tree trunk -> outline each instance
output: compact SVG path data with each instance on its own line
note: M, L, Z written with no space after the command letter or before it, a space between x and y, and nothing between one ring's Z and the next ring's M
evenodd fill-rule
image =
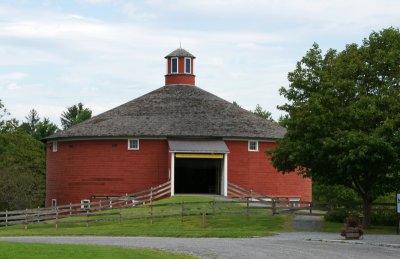
M364 228L369 228L371 224L371 215L373 198L371 196L367 195L365 196L363 196L363 221L362 223Z

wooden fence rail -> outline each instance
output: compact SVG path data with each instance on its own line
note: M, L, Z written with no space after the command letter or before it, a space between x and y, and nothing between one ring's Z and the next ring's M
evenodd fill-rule
M70 224L84 224L88 227L90 223L135 220L149 220L151 225L156 219L167 218L176 218L183 222L186 217L193 216L202 216L204 221L207 216L228 215L240 215L249 217L256 215L271 215L288 213L292 213L301 210L312 212L312 210L328 208L343 209L334 207L338 204L329 203L302 201L295 206L286 203L282 205L274 199L261 202L249 198L224 201L215 200L208 202L184 202L161 204L147 204L139 203L132 207L131 203L112 209L107 205L101 210L91 207L86 210L77 210L71 214L69 209L48 211L44 210L37 210L35 214L30 210L25 210L25 214L15 214L8 215L7 212L0 217L0 226L9 226L19 224L24 224L26 229L29 224L54 224L57 229L60 225ZM391 207L396 205L393 203L377 203L376 205L383 207ZM123 210L123 208L131 208L127 210ZM68 220L63 219L68 218Z
M19 210L0 212L0 226L8 226L20 224L26 224L24 225L42 223L45 221L56 220L68 217L74 217L84 215L88 215L90 213L109 210L115 208L120 208L133 207L148 203L170 195L170 180L160 185L143 191L116 197L112 197L94 202L91 202L86 205L79 203L73 204L71 203L48 208L42 208ZM96 195L91 198L98 198Z
M303 210L309 213L313 213L317 210L321 211L342 210L349 206L356 209L362 209L359 204L350 203L345 206L333 203L323 202L299 201L292 201L288 198L266 196L232 183L228 183L228 196L237 198L233 200L223 201L216 200L209 202L188 202L161 204L152 204L153 201L169 196L171 192L171 183L168 181L160 185L143 191L116 197L93 195L94 199L105 198L98 201L89 203L85 207L82 203L72 204L72 203L50 208L42 208L10 211L0 212L0 226L8 226L21 224L25 225L42 223L47 224L55 224L57 228L59 224L69 224L84 223L87 225L91 222L95 222L118 221L138 219L150 219L151 222L158 218L179 217L183 223L185 216L196 215L200 215L204 217L208 215L237 215L276 214L291 213ZM387 207L395 206L395 203L375 203L373 209L381 210ZM124 208L133 208L130 210L121 210ZM166 209L165 206L169 206L173 208ZM63 220L66 218L71 218L68 220Z

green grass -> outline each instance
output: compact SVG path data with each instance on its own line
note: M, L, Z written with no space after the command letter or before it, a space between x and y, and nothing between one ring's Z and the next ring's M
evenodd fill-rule
M389 226L372 226L369 228L364 230L364 231L366 235L371 234L396 234L396 228L394 225L393 227ZM321 227L321 231L326 232L340 233L340 231L345 225L344 223L332 222L327 221L323 221Z
M275 215L275 216L265 214L269 213L264 209L255 209L258 211L263 211L263 215L252 215L248 217L244 215L228 215L206 216L206 224L203 226L202 215L190 216L185 216L182 223L180 217L154 219L153 224L148 220L127 220L120 223L116 221L90 223L87 228L85 223L65 224L59 224L57 230L53 224L37 224L29 225L26 231L23 225L8 227L8 229L0 228L0 236L41 236L48 235L52 236L77 235L118 236L162 236L185 237L248 237L272 235L277 232L284 230L287 217ZM180 202L207 202L215 200L211 197L199 196L175 196L170 198L153 203L153 204L178 203L177 205L167 207L154 207L154 211L169 209L176 207L181 208ZM125 213L139 212L142 213L149 210L148 208L129 208L120 210ZM118 215L106 216L113 211L109 211L99 214L99 218L104 218L115 219ZM232 209L239 208L243 211L243 205L237 204L220 204L221 207L231 206ZM206 203L198 212L205 211L212 212L212 207ZM84 220L85 217L75 218L60 220L65 223L72 220ZM192 208L199 207L199 204L185 204L185 208ZM160 214L168 214L168 212L164 212Z
M6 242L0 242L0 250L1 258L6 259L10 258L15 259L25 258L50 259L56 258L61 259L66 258L96 258L94 259L111 258L115 259L122 258L179 258L196 258L191 256L183 254L174 253L156 249L128 248L109 246L81 245L52 244L32 243Z

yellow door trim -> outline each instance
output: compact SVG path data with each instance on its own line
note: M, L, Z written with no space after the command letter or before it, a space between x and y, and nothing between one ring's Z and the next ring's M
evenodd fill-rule
M176 154L176 158L200 158L217 159L223 159L224 155L222 154Z

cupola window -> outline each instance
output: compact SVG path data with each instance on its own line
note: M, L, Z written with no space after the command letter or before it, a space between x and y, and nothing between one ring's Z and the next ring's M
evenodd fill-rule
M178 58L171 58L171 73L178 73Z
M190 74L191 72L191 59L189 58L185 58L185 73Z

